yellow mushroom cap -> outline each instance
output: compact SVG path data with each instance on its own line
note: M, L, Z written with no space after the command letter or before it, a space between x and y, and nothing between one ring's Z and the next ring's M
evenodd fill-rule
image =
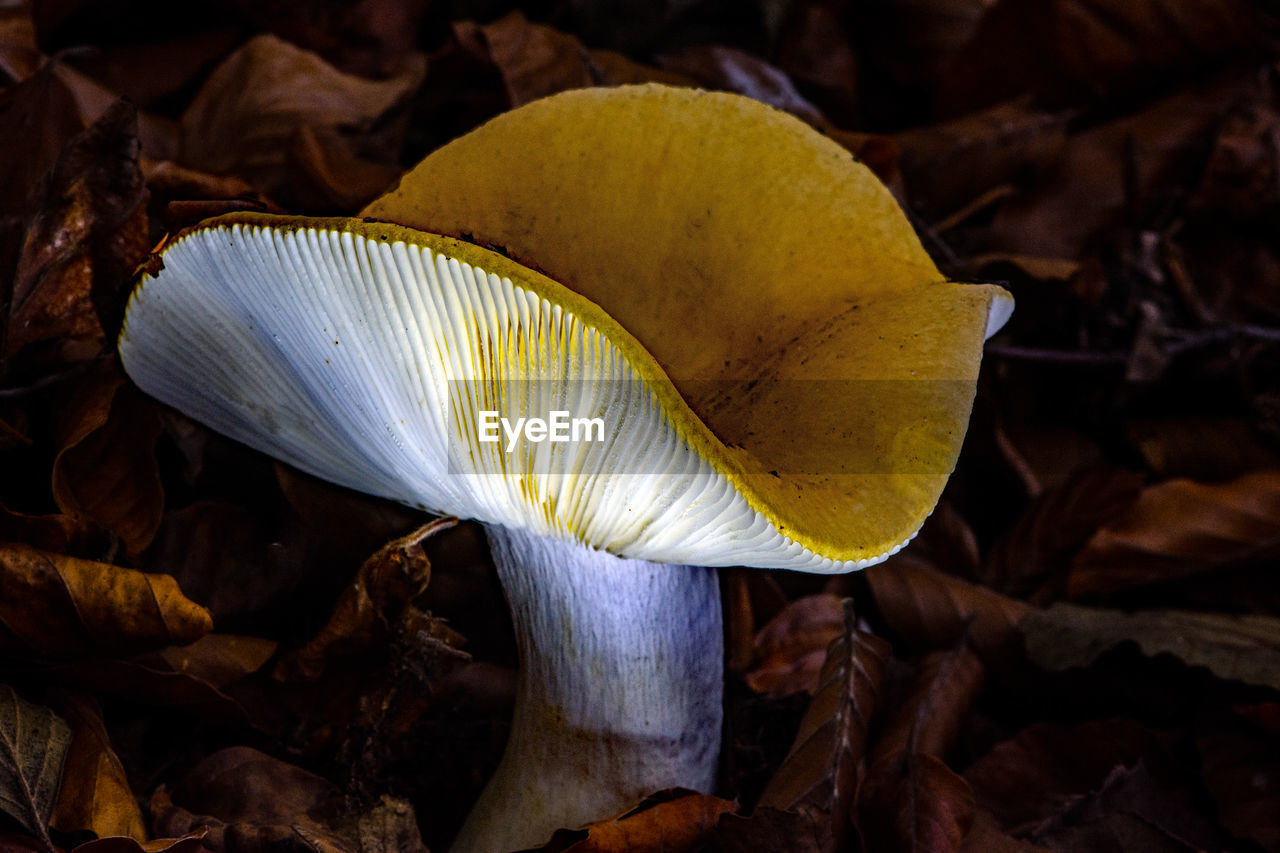
M679 433L780 536L788 552L798 546L804 558L741 561L831 571L877 562L909 541L932 509L957 459L969 416L984 340L1009 318L1013 300L998 286L949 283L931 261L895 200L868 169L835 143L785 113L740 96L650 85L565 92L506 113L432 154L362 215L497 247L581 296L611 320L620 354L631 363L654 362L673 386L681 404L663 400Z

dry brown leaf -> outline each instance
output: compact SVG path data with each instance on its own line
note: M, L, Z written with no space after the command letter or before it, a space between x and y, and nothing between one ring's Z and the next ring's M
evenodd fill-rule
M1117 767L1106 778L1099 789L1072 801L1066 809L1037 828L1032 839L1064 853L1093 853L1100 850L1176 851L1183 853L1230 849L1231 839L1198 811L1198 797L1186 790L1168 788L1157 780L1143 762L1131 767Z
M870 850L937 851L958 850L974 818L974 799L967 783L948 768L942 759L953 745L963 720L981 689L984 678L983 665L962 637L962 643L949 650L935 652L924 659L908 698L894 710L872 748L857 802L858 828Z
M1055 670L1089 666L1107 651L1123 643L1134 642L1147 657L1171 653L1190 666L1205 667L1218 677L1280 690L1280 618L1263 615L1237 615L1174 610L1160 610L1129 612L1090 608L1059 602L1026 618L1020 627L1025 636L1028 659L1046 669Z
M1035 109L1023 99L1001 104L951 121L906 131L893 137L901 152L901 167L913 206L934 221L959 210L992 189L1013 181L1030 171L1037 172L1051 165L1060 154L1066 142L1066 128L1070 115Z
M1067 102L1144 93L1156 85L1262 51L1266 30L1259 20L1265 13L1245 0L999 0L983 19L973 38L948 62L940 102L953 111L966 111L1028 91L1052 102Z
M985 659L998 658L1009 654L1018 641L1017 625L1034 608L989 589L944 574L906 552L865 570L864 574L871 587L881 614L897 636L910 648L920 650L952 647L968 626L970 642Z
M1215 480L1237 476L1265 468L1280 468L1280 455L1262 442L1252 423L1244 417L1164 417L1129 422L1127 434L1140 451L1146 464L1161 478L1181 478Z
M72 394L60 426L60 448L52 469L53 494L62 512L80 518L88 518L118 535L128 554L134 557L148 546L160 526L165 497L154 450L162 430L157 406L126 381L119 369L113 364L95 372Z
M755 636L751 668L743 675L747 685L756 692L778 697L800 692L814 693L818 688L828 646L845 631L842 598L831 594L819 594L795 599L760 629Z
M276 677L285 680L311 680L321 677L330 658L354 658L378 642L386 642L389 634L406 618L413 601L426 590L431 574L431 566L423 548L424 540L457 524L457 518L443 518L429 522L407 536L390 541L364 562L351 585L344 590L327 624L307 645L281 662L276 671ZM459 644L462 638L452 636L442 624L438 630Z
M929 754L896 752L886 756L870 767L859 793L858 805L859 827L868 849L882 853L947 853L960 850L974 818L974 799L968 785L941 760Z
M510 106L514 107L560 91L595 85L598 73L587 50L575 37L543 24L531 23L520 11L513 11L491 24L479 28L479 33L488 49L489 57L501 74Z
M744 51L717 45L700 45L658 58L663 70L691 78L704 88L741 94L788 112L817 127L826 127L828 122L818 109L799 93L791 79L778 68Z
M316 55L270 35L258 35L215 68L182 117L182 164L213 174L236 174L283 203L317 190L296 185L297 171L287 164L300 128L307 127L318 133L330 130L354 138L361 153L374 146L375 124L416 90L423 77L425 64L421 56L413 57L394 77L384 80L369 80L341 72ZM390 162L399 146L394 137L377 138L377 145L387 151L386 158L370 156L361 159Z
M0 504L0 541L21 543L47 551L72 554L85 554L89 549L105 550L104 537L94 524L85 519L59 514L34 516L12 511Z
M991 814L980 807L975 813L974 821L967 834L961 847L962 853L1054 853L1054 851L1011 836L1004 832Z
M964 775L982 808L991 812L1007 832L1023 837L1031 833L1035 828L1067 808L1075 799L1100 788L1114 768L1135 766L1140 760L1162 764L1164 750L1156 735L1134 720L1119 719L1067 725L1037 722L997 745L967 769Z
M58 703L61 715L71 727L72 739L63 773L62 785L51 818L53 828L66 832L90 830L100 837L125 836L139 843L148 840L142 814L128 781L124 767L112 747L97 702L88 695L68 694Z
M953 746L964 719L983 686L985 675L982 663L966 642L951 649L933 652L923 659L909 696L892 712L872 750L871 760L877 763L893 753L924 753L943 759Z
M276 33L288 41L319 54L339 69L351 74L377 78L391 77L401 71L415 47L418 26L427 5L426 0L362 0L332 4L319 4L305 0L237 0L236 6L263 29Z
M25 701L8 685L0 684L0 811L15 819L39 838L46 851L53 848L46 827L55 803L63 768L71 741L71 731L65 722L46 707Z
M290 851L313 853L426 853L414 821L412 808L405 802L384 797L367 809L353 814L342 808L344 799L336 786L319 776L248 747L233 747L214 753L192 769L172 793L161 788L151 798L151 810L157 831L169 834L182 834L205 829L204 848L215 853L274 853Z
M264 697L251 692L243 696L236 688L250 675L260 670L274 655L277 643L262 638L210 633L190 645L170 647L124 660L99 660L73 663L59 668L60 676L85 688L126 697L131 702L163 708L178 707L191 715L232 721L275 732L281 725L280 696Z
M61 153L84 127L73 95L53 71L53 63L48 63L32 77L0 94L0 139L6 140L7 156L0 159L0 267L6 274L0 278L0 307L6 322L0 324L0 337L6 334L13 283L12 272L15 268L33 205L38 208L37 193L45 176L52 171ZM0 340L0 352L8 350Z
M1131 114L1072 136L1048 173L1025 194L999 207L987 237L992 250L1066 260L1081 260L1094 243L1123 220L1125 212L1139 208L1153 192L1164 186L1176 168L1190 166L1227 108L1238 81L1189 89L1156 103L1141 112ZM1127 196L1131 189L1137 194L1133 199Z
M844 601L842 632L830 645L820 676L820 686L800 723L793 747L762 793L757 809L795 813L820 841L818 849L832 851L843 849L847 826L859 780L859 769L866 758L869 728L880 701L880 687L891 650L885 641L857 630L851 601Z
M200 501L166 514L152 546L144 556L143 567L153 571L163 570L172 574L188 595L208 608L219 625L252 614L293 594L308 572L303 545L296 536L283 536L263 514L239 505L218 501Z
M721 816L737 809L733 802L709 795L696 793L685 793L651 804L647 802L618 818L594 823L585 827L586 837L565 847L553 844L544 849L575 853L693 853L704 848L705 840Z
M64 148L28 215L5 318L6 338L1 356L11 361L21 350L39 345L43 352L24 356L42 367L82 361L98 356L107 345L117 318L102 316L107 306L114 306L133 269L149 249L146 212L147 193L139 170L136 110L118 101L91 127L74 137Z
M185 598L171 576L141 572L108 564L67 557L17 544L0 544L0 624L4 629L0 647L9 652L60 658L117 654L146 648L193 642L211 630L213 624L208 611Z
M1100 529L1077 555L1071 569L1068 591L1073 598L1094 597L1147 584L1173 580L1230 566L1257 565L1280 554L1280 469L1251 473L1223 483L1200 483L1183 479L1170 480L1147 488L1127 513Z
M1082 469L1065 482L1043 491L988 553L979 577L984 584L1006 594L1022 597L1047 587L1037 600L1052 598L1065 586L1066 572L1077 551L1102 524L1114 518L1137 500L1144 479L1136 472L1099 466Z

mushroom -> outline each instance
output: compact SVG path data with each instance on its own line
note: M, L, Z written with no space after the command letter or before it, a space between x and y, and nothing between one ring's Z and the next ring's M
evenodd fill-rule
M143 272L129 304L119 348L126 370L142 389L215 429L311 473L358 490L483 523L512 613L521 656L517 701L506 753L455 842L454 851L501 851L537 845L556 829L611 816L653 790L675 786L713 788L721 723L722 637L715 567L738 565L839 573L879 562L909 541L931 510L956 460L971 405L983 341L1009 317L1012 300L997 286L948 283L931 262L889 192L843 149L792 118L743 97L650 85L563 93L506 114L435 152L357 219L309 219L235 213L177 234Z

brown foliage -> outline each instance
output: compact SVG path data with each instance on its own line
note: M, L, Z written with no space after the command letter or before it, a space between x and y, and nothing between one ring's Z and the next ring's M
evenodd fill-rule
M112 354L132 269L163 234L230 209L351 215L425 153L503 110L570 87L656 81L739 92L800 116L868 163L903 201L945 276L1005 282L1019 302L1010 326L990 342L965 451L943 502L909 548L866 572L827 580L743 568L724 571L729 680L724 774L715 793L664 792L620 817L558 834L551 850L1091 852L1279 849L1280 726L1275 566L1280 544L1280 93L1276 13L1250 0L912 0L510 4L367 0L345 4L271 0L199 5L196 15L157 15L149 4L67 1L0 8L0 446L0 804L0 850L87 853L325 851L384 853L443 848L501 752L518 666L503 601L478 530L332 487L238 447L145 398L121 373Z

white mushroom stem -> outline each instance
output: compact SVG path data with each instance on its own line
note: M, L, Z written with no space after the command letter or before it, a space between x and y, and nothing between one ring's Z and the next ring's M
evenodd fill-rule
M498 853L540 845L558 828L579 826L612 816L657 790L678 786L709 792L714 782L722 720L722 638L719 593L714 569L623 559L598 550L497 525L486 526L495 561L511 610L520 654L517 698L506 753L454 843L453 853Z

